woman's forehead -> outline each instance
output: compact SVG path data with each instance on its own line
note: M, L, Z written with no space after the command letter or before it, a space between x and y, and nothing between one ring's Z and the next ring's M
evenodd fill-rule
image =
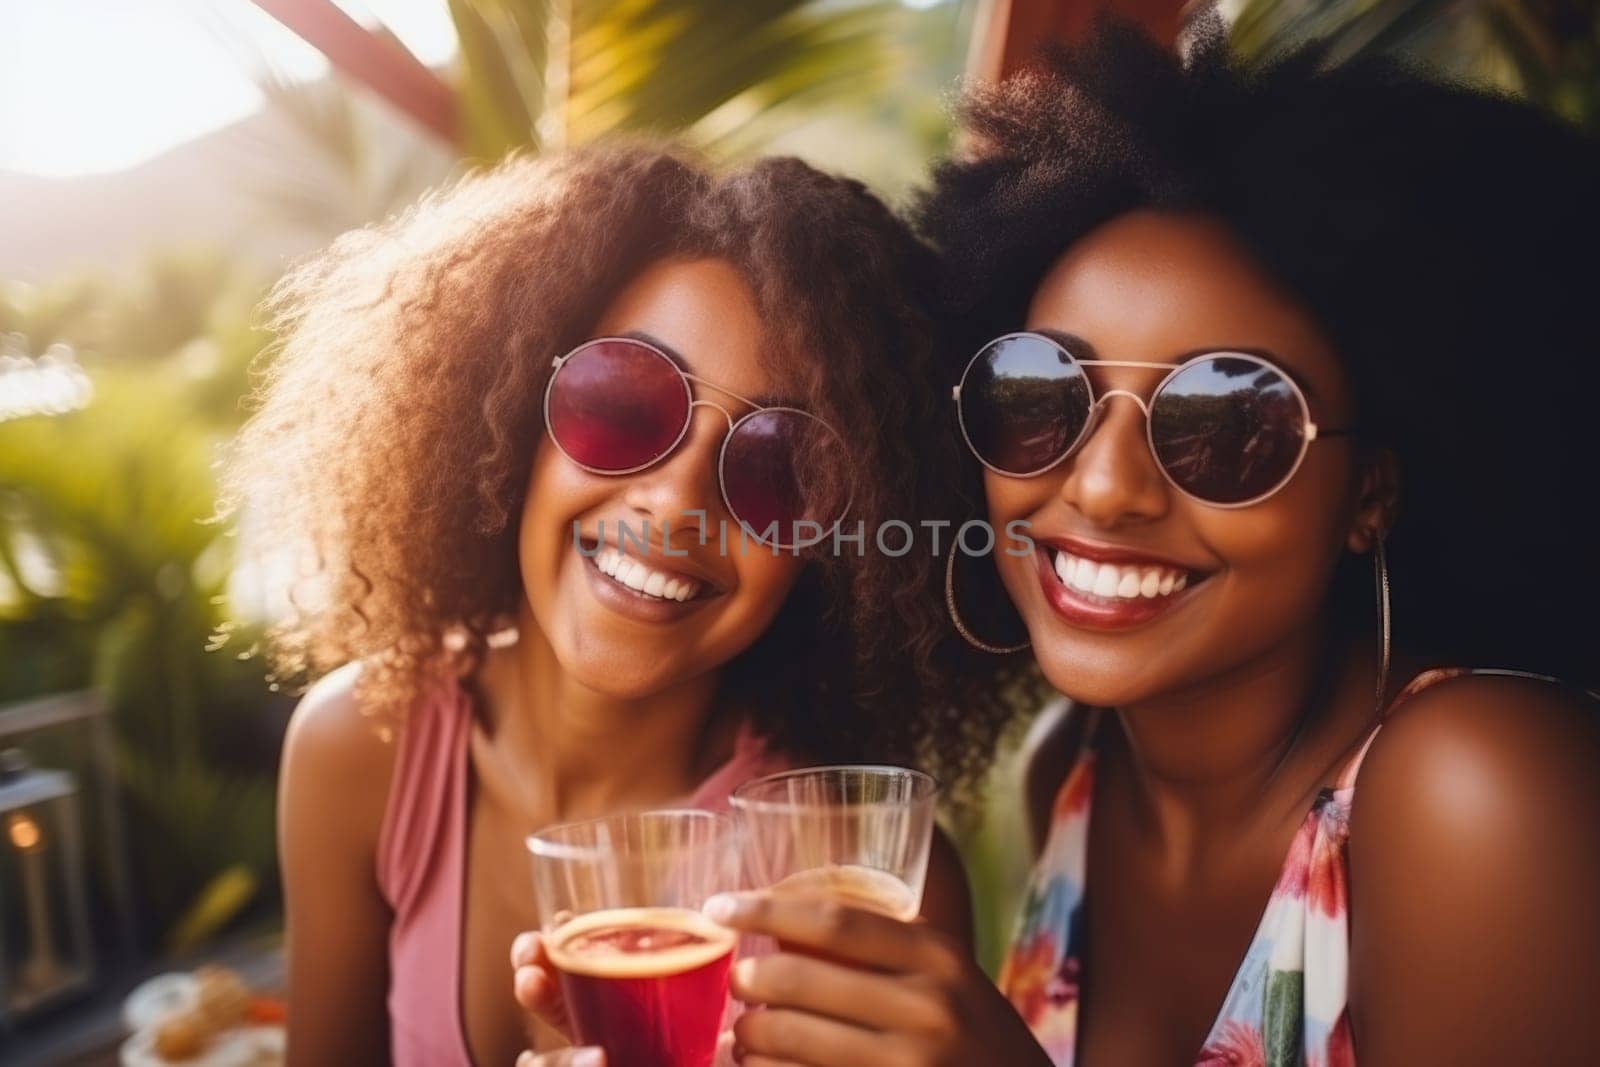
M1051 267L1032 296L1027 327L1070 334L1085 340L1099 359L1175 361L1201 350L1224 349L1263 352L1314 385L1317 392L1336 400L1345 397L1344 372L1329 343L1311 316L1253 262L1221 222L1201 216L1139 211L1120 216L1077 240Z
M768 396L778 390L765 359L768 331L760 313L752 287L731 263L718 259L668 259L651 265L622 288L601 316L595 328L596 335L636 335L657 344L682 363L684 369L719 386L750 397Z

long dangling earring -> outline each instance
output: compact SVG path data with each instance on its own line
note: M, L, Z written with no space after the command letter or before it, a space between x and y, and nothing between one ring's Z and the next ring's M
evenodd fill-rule
M1377 606L1380 625L1380 656L1376 696L1378 710L1382 714L1387 688L1391 657L1391 616L1390 583L1383 540L1380 535L1375 541L1374 562Z
M989 643L976 636L966 625L957 606L954 579L956 548L952 546L947 560L945 587L947 611L957 632L970 645L980 651L995 655L1005 655L1021 651L1030 647L1031 642L1027 641L1011 646L1002 646Z

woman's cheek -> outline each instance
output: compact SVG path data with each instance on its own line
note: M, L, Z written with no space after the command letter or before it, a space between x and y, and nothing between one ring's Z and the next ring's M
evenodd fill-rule
M740 636L747 645L754 642L778 614L804 569L804 560L781 550L774 556L770 548L752 546L734 558L739 583L736 595L736 616L740 624ZM730 546L730 552L738 551Z

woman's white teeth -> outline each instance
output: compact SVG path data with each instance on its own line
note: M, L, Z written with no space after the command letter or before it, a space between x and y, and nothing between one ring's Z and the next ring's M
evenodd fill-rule
M597 569L619 583L645 595L684 602L694 598L701 590L702 584L696 580L654 570L636 559L625 555L613 548L607 546L601 548L594 558Z
M1117 588L1122 569L1111 565L1101 565L1097 571L1092 590L1095 596L1108 597L1116 595Z
M1142 566L1105 563L1074 556L1064 551L1057 551L1054 560L1055 573L1062 583L1082 592L1104 598L1152 598L1169 595L1184 588L1187 583L1187 573L1177 569L1163 566Z

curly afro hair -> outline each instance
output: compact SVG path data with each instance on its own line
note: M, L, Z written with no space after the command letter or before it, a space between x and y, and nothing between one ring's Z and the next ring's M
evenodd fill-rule
M534 451L544 429L541 402L553 357L581 342L615 294L647 265L669 256L725 258L749 280L770 333L772 368L852 445L852 523L945 516L958 510L945 474L959 462L945 436L926 432L948 422L928 308L938 269L932 253L860 183L824 175L794 159L770 159L720 175L675 148L614 142L545 158L518 158L439 191L397 219L347 235L289 272L268 300L269 319L279 338L228 472L231 493L261 545L303 558L292 614L275 629L276 670L300 680L356 659L366 662L361 684L368 707L403 711L429 673L443 668L465 676L482 660L490 636L513 617L521 593L515 540ZM925 551L894 557L873 551L870 533L865 553L814 558L771 629L728 668L727 695L747 705L773 742L816 759L920 762L955 783L971 782L984 767L1010 711L984 678L965 669L936 593L943 571Z
M965 117L977 154L943 164L918 209L922 230L947 256L955 338L945 375L953 381L977 343L1018 326L1046 269L1077 239L1114 216L1137 209L1200 213L1221 220L1257 263L1307 309L1333 344L1354 387L1363 443L1392 450L1401 466L1401 512L1388 540L1397 644L1442 664L1515 667L1594 684L1600 672L1592 605L1600 601L1600 563L1590 494L1600 471L1600 147L1560 121L1510 99L1454 85L1390 61L1364 59L1329 68L1314 44L1272 65L1251 70L1232 57L1214 27L1182 60L1125 24L1104 21L1081 47L1052 53L1038 70L969 98ZM1371 569L1351 556L1330 597L1337 619L1372 629Z

